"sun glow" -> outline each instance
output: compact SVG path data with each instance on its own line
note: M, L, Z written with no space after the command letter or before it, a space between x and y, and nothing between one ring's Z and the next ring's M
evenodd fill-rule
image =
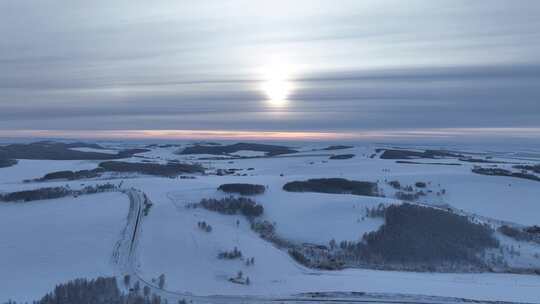
M291 67L283 64L273 64L268 66L263 69L263 77L264 81L261 85L261 90L266 94L268 103L272 106L278 107L286 105L288 101L288 98L291 93L293 89L293 85L290 80L291 74Z

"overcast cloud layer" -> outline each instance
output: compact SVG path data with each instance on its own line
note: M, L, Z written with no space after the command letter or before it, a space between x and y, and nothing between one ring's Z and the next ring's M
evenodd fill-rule
M304 131L349 132L372 130L458 128L540 128L540 1L355 1L132 1L37 1L5 0L0 3L0 130L141 130L146 129ZM289 67L293 89L286 107L270 106L259 86L264 79L263 68L274 63Z

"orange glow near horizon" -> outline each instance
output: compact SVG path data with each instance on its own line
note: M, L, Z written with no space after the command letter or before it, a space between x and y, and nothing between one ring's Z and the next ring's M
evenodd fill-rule
M0 130L0 137L10 138L23 137L50 138L69 138L92 139L159 139L182 140L208 140L212 139L219 140L335 140L352 138L352 134L346 133L318 132L287 132L271 131L232 131L210 130L94 130L73 130L69 131L59 130L22 130L10 131Z
M503 136L519 138L540 138L540 128L454 128L452 129L384 130L376 130L352 132L327 132L305 131L266 131L202 130L0 130L0 138L54 138L77 139L106 139L119 140L152 139L175 140L280 140L286 141L291 140L320 141L331 140L369 140L392 139L414 139L431 138L446 139L466 137L496 137Z

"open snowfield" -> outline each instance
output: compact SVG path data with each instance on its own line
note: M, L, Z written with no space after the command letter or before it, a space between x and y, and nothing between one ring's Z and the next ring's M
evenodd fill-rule
M392 196L395 191L385 181L397 180L404 185L412 185L417 181L428 182L434 191L447 190L445 195L428 194L421 202L437 205L448 205L468 213L525 225L540 225L540 183L523 179L477 175L471 172L474 163L462 162L457 166L427 164L446 160L417 160L426 164L403 164L372 157L376 147L367 145L336 151L319 150L323 146L312 145L300 149L301 153L268 158L264 157L227 160L206 160L200 162L214 172L218 169L240 169L237 176L197 176L194 180L130 175L124 179L109 175L91 180L21 183L25 179L37 178L53 171L91 169L97 166L96 161L35 161L21 160L16 166L0 169L0 191L11 191L69 184L72 188L106 182L123 183L123 188L133 187L145 193L154 204L143 221L137 249L135 273L148 282L163 273L166 277L166 291L199 295L288 295L301 292L324 291L352 291L415 294L540 303L540 276L489 273L473 274L423 273L354 269L327 271L308 269L298 264L284 251L265 241L252 231L244 217L223 215L202 209L187 209L186 204L199 202L203 198L228 196L216 189L222 183L252 183L267 186L266 193L252 197L264 207L263 219L275 223L278 236L295 242L327 245L331 239L353 241L359 240L363 233L377 230L385 221L380 218L365 218L365 208L401 203ZM76 278L119 273L109 262L115 242L119 240L128 212L128 198L120 192L19 204L0 204L0 261L11 261L0 273L1 288L0 299L32 300L50 290L54 284ZM358 196L345 194L291 193L281 189L289 181L335 177L377 182L387 198ZM162 163L168 160L195 160L204 155L176 155L178 147L156 148L142 154L147 160ZM255 265L247 266L240 260L221 260L217 258L218 252L238 248L246 258L255 257ZM253 282L249 287L228 282L239 270ZM532 264L539 262L532 255L540 250L537 245L524 245ZM331 154L355 154L354 159L328 160ZM203 232L196 226L201 220L213 226L212 233ZM512 262L519 266L528 266L528 260L520 259ZM503 239L508 243L521 246L513 240ZM142 161L135 156L128 161Z
M39 178L48 173L56 171L71 170L75 170L94 169L99 162L98 161L80 160L65 160L59 161L37 160L19 160L17 165L0 169L0 191L16 191L14 189L23 187L22 182L23 180L30 179Z
M188 189L175 191L166 195L155 195L151 214L145 222L140 247L140 256L139 275L148 281L164 273L167 278L166 290L182 293L186 292L198 295L250 295L283 296L301 292L318 291L336 291L385 292L471 298L472 299L538 302L538 291L540 287L540 277L527 275L493 274L438 274L352 269L341 271L320 271L308 269L297 264L286 254L260 238L250 230L247 222L241 216L224 216L201 209L185 209L182 202L192 202L201 192L208 195L216 191L211 188L202 188L192 192ZM230 250L236 247L240 249L245 257L255 257L255 266L246 266L240 261L227 261L217 259L218 253L223 250ZM314 233L309 233L311 220L306 216L296 216L296 227L289 227L291 235L313 237ZM239 271L250 277L252 284L248 286L232 284L226 280ZM197 221L205 221L214 227L210 234L197 229ZM350 212L350 208L339 212L339 210L327 215L343 217ZM153 188L150 180L140 180L134 183L139 186L146 185ZM278 221L289 219L277 216L278 232L282 226ZM331 231L335 228L324 223L319 225L327 228ZM178 185L178 188L190 187L187 185ZM323 213L331 209L318 209ZM236 226L236 220L240 221L239 227ZM294 204L295 199L288 202ZM272 217L270 210L268 217ZM264 201L261 195L260 202Z
M106 193L27 203L0 203L0 299L5 300L29 301L36 300L53 289L55 285L78 277L92 277L115 274L110 260L114 245L119 238L128 209L128 201L125 195L118 193Z

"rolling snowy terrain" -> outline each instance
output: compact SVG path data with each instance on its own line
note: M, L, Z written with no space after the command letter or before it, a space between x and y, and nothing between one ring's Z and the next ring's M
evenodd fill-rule
M439 158L381 159L383 145L363 145L326 151L323 144L295 145L297 153L268 156L266 152L243 150L221 154L179 154L189 143L178 145L154 146L121 161L144 164L197 163L205 167L205 173L188 173L175 176L156 176L130 172L104 172L93 178L35 181L48 173L66 170L92 170L101 164L96 160L20 160L16 165L0 169L0 193L51 187L81 188L85 186L111 183L119 187L112 192L27 202L0 202L0 259L3 263L0 275L0 300L30 301L39 298L58 283L79 277L91 277L114 274L121 280L127 274L172 300L191 296L195 302L214 295L280 297L310 292L359 292L454 297L480 300L540 303L540 276L533 271L540 268L540 244L530 241L518 241L497 231L502 224L518 228L540 226L540 182L516 177L479 175L471 171L476 166L513 169L514 163L534 165L540 162L538 151L521 154L507 151L487 152L464 147L460 151L469 158L449 157ZM449 273L408 271L396 271L359 267L334 270L314 269L297 262L288 252L287 247L262 238L251 226L254 220L240 214L222 214L194 206L206 198L225 198L238 195L225 193L216 189L224 183L244 183L264 185L265 192L249 197L265 209L256 221L272 223L278 238L296 246L328 247L330 242L360 242L365 233L377 231L385 222L384 217L368 216L369 210L382 206L400 205L404 201L397 193L423 191L422 195L409 202L449 210L491 227L502 249L493 249L491 253L502 256L511 271L493 271ZM344 193L290 192L282 190L285 183L316 178L339 178L377 183L380 196L367 196ZM137 189L151 201L143 215L130 210L128 189ZM113 153L128 148L124 145L108 143L105 149L74 148L81 152ZM219 254L236 248L242 253L242 258L220 259ZM329 159L332 155L355 154L349 159ZM158 278L162 273L166 278L163 288L158 288ZM232 281L242 271L242 285ZM201 222L211 226L211 232L200 228ZM124 250L117 251L119 242L125 242ZM250 285L243 284L248 276ZM245 263L253 257L255 263Z

